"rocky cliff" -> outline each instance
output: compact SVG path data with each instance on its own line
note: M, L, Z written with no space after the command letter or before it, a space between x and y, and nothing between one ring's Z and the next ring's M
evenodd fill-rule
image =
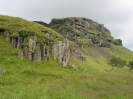
M114 39L111 35L110 31L105 27L104 26L103 24L100 24L92 20L85 18L73 17L69 17L71 18L54 19L51 20L50 24L49 24L51 28L55 30L64 36L64 37L69 39L69 40L74 42L80 46L84 47L89 46L94 46L94 45L102 47L109 47L111 46L111 42L112 43L119 45L122 45L122 41L120 40L114 40Z

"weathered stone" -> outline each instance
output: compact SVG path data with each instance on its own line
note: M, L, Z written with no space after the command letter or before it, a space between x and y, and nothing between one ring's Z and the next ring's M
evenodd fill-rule
M36 49L34 56L35 61L40 62L41 60L41 53L40 44L38 43L37 42Z
M40 46L41 55L41 59L42 61L45 60L45 56L44 58L45 54L45 46L43 45Z
M35 61L40 62L41 60L41 51L39 50L37 50L35 54Z
M18 38L16 37L12 38L14 37L11 37L11 44L13 48L17 48L17 44Z
M24 46L23 49L24 52L24 56L28 57L28 53L29 51L28 46Z
M35 50L36 45L36 41L37 37L35 36L34 36L30 38L29 41L29 50L30 52L34 52Z
M55 61L58 57L59 53L59 45L58 44L54 44L53 47L53 51L54 59Z
M71 18L56 19L52 19L52 21L50 23L51 28L55 29L58 32L71 41L76 43L79 47L87 47L91 45L96 45L102 47L106 47L110 48L111 44L114 40L114 39L111 35L110 31L102 24L100 24L92 20L86 18L74 17L69 17ZM83 38L90 39L91 39L91 43L89 42L88 41L88 45L81 44L83 43L82 41L80 45L77 41L77 39L85 39ZM119 41L115 41L114 44L118 45L122 45L122 43L119 39Z
M107 40L102 40L99 42L99 46L102 47L106 47L110 48L111 45L110 42L106 41Z
M23 52L19 52L18 55L18 56L22 61L23 57Z
M114 42L114 44L118 45L122 45L122 40L120 39L115 39Z
M30 61L33 61L34 59L34 53L32 52L28 52L28 57Z
M10 40L10 35L9 31L5 31L4 34L5 39L8 41Z
M59 42L59 62L64 64L63 65L63 66L67 66L68 60L70 56L70 54L69 41L67 40L62 41L64 42Z
M83 55L81 51L77 50L76 51L72 53L71 59L74 60L79 59L77 60L86 61L86 59L84 55Z
M0 74L3 74L7 71L5 69L0 68Z
M53 47L53 51L54 59L57 59L58 58L60 64L64 65L62 66L67 66L68 61L70 57L70 48L69 41L67 40L63 40L65 41L59 41L58 44L54 44Z
M76 67L78 66L72 65L72 68L78 71L80 70Z
M24 41L24 37L20 36L18 36L17 43L17 48L22 48L22 44Z
M18 53L19 58L22 59L23 59L24 56L28 58L31 61L35 61L39 62L45 60L49 60L51 50L52 42L49 41L44 44L41 44L36 42L37 38L36 36L32 36L29 40L28 42L27 42L27 38L20 35L16 36L18 37L12 37L10 38L11 44L13 48L22 48L23 50L23 52ZM72 50L70 44L70 40L69 42L66 38L64 41L60 41L56 44L53 45L53 51L54 59L58 59L60 64L64 66L67 66L68 64L68 62L71 56L70 55L71 52L70 51ZM79 51L75 52L77 53L74 52L75 56L75 58L83 61L85 60L84 55L83 57ZM4 32L5 38L7 38L8 41L9 39L9 34L10 36L9 32ZM47 37L49 37L50 36L47 32ZM23 42L26 42L25 45L23 45ZM26 45L26 43L27 43L29 44L27 45ZM76 36L77 38L79 37L77 36Z

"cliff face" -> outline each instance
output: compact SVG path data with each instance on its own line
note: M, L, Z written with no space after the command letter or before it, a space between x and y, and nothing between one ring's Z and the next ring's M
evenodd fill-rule
M56 19L52 19L50 23L50 27L55 30L61 34L65 37L72 41L77 43L80 46L93 46L95 45L103 47L110 47L111 42L112 43L117 44L114 42L116 42L112 36L111 35L110 31L105 27L104 26L103 24L100 24L96 22L89 19L83 18L73 17L69 17L71 18ZM118 45L122 45L122 41L121 44L119 43L117 43Z
M38 42L38 37L36 35L27 37L21 36L23 35L19 35L16 37L12 37L9 31L1 31L0 34L4 36L7 41L10 41L11 45L13 48L17 48L22 49L22 51L18 53L19 58L22 59L25 57L26 57L31 61L37 61L37 62L49 60L51 56L49 55L52 55L56 61L57 59L61 65L66 66L68 65L68 61L71 59L78 59L82 61L85 61L85 58L80 51L81 50L76 49L76 47L73 43L66 39L61 41L54 42L49 40L49 41L42 43Z

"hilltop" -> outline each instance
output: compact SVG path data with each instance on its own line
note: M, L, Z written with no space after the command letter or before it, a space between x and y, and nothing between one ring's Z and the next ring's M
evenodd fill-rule
M90 46L97 45L103 47L110 47L111 43L119 45L122 45L122 41L119 39L117 39L117 40L112 37L110 32L106 27L105 28L103 24L100 24L90 19L77 17L70 17L70 18L54 19L52 19L50 23L50 27L55 30L61 34L65 37L81 46Z
M31 22L21 18L2 15L0 15L0 68L6 69L6 73L0 74L0 95L2 99L12 99L16 98L21 99L76 99L107 99L105 98L114 99L119 99L123 98L127 99L132 99L133 95L132 87L133 84L132 73L126 65L122 68L115 68L112 71L111 66L107 66L107 59L112 55L117 56L127 61L127 62L133 59L133 52L122 46L122 42L120 39L116 40L111 36L111 32L103 25L89 19L72 17L71 18L53 19L51 20L50 24L37 24L42 22Z

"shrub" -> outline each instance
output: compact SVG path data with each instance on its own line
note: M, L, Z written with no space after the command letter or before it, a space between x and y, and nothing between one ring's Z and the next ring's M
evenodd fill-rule
M130 69L128 70L132 70L133 68L133 60L132 60L128 62L128 66Z
M120 68L124 67L125 64L126 66L126 60L121 59L120 57L112 56L107 60L107 64L111 66L112 66L112 70L114 67Z

